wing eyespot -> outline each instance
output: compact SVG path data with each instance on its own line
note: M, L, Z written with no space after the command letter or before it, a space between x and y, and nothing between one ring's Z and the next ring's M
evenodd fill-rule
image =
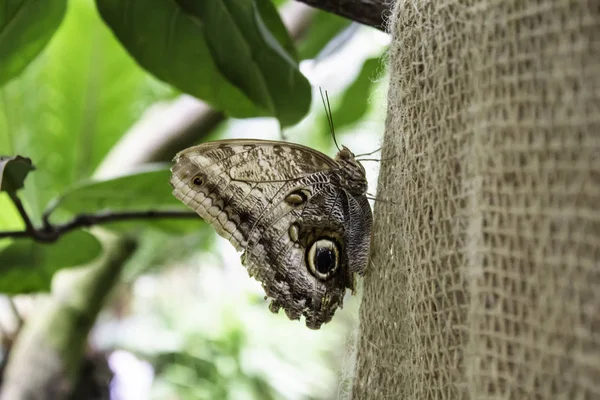
M338 269L340 261L339 247L333 240L326 238L322 238L313 242L309 248L306 259L310 272L316 277L321 280L326 280L333 276Z
M203 186L205 182L204 177L200 174L198 174L194 176L191 181L196 186Z

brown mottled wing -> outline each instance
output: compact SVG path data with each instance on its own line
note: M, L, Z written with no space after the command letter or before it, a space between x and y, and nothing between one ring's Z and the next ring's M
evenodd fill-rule
M366 196L354 196L344 191L339 180L339 166L336 161L310 148L285 142L249 140L233 140L212 142L181 151L176 157L171 180L174 195L214 226L218 233L230 241L238 251L245 250L242 260L249 273L262 283L267 295L273 299L271 311L284 308L289 318L297 319L304 314L307 326L317 328L331 319L336 309L342 305L345 289L353 287L353 273L363 273L366 266L371 226L371 212ZM325 281L319 280L308 271L305 258L306 250L312 241L321 237L335 238L342 246L339 274ZM300 189L309 190L310 196L305 203L295 206L284 200L290 193ZM298 226L298 240L291 240L289 232L291 224ZM194 184L194 177L201 177L201 185Z
M263 213L267 213L286 187L291 187L301 178L318 172L336 167L335 161L323 154L307 147L283 142L240 139L210 142L181 151L176 155L172 173L171 184L176 197L195 211L215 228L220 235L230 241L238 251L245 249L251 228ZM205 179L204 185L200 188L193 184L192 179L199 174Z
M346 288L354 289L354 273L362 274L366 268L372 220L370 207L365 196L353 197L336 184L336 175L330 172L315 174L301 182L302 187L311 189L312 195L306 204L301 207L289 210L283 201L270 212L265 220L260 222L260 235L251 234L250 245L252 249L245 254L245 265L262 283L273 281L274 285L263 285L268 296L272 297L271 310L276 311L279 307L283 308L290 319L297 319L303 314L306 318L306 326L317 330L322 324L330 321L338 307L342 307ZM325 281L317 279L308 271L305 257L310 244L321 238L333 239L341 245L339 273ZM291 223L297 224L299 228L299 243L294 243L289 239L288 230ZM260 268L266 265L270 268Z

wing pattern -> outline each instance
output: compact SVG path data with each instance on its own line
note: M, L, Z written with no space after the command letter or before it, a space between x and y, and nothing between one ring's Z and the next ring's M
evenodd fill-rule
M372 218L370 206L365 196L348 193L340 176L340 163L311 148L284 142L251 140L229 140L211 142L184 150L176 155L171 182L174 195L212 225L221 236L229 240L238 251L243 251L242 260L249 274L261 282L267 296L273 299L270 308L275 312L283 308L290 319L298 319L304 314L307 326L315 329L331 319L336 309L341 306L346 288L353 289L354 273L362 274L366 268ZM307 255L310 245L320 238L331 239L340 245L339 271L329 279L319 279L307 269Z

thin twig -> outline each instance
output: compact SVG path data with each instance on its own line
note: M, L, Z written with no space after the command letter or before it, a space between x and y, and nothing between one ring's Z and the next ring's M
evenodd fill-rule
M17 323L17 328L16 326L15 332L19 332L21 328L23 325L23 319L17 308L13 298L9 296L7 300L8 300L9 307L14 315L15 318Z
M199 218L198 214L192 211L152 210L142 211L108 212L94 214L81 214L77 215L71 220L65 223L55 225L48 223L41 229L37 229L33 226L31 230L19 231L10 231L0 232L0 238L4 238L8 237L15 238L31 238L39 242L54 242L61 236L75 229L114 222L130 221L135 220L164 219L178 219Z
M27 231L0 231L0 239L5 238L15 238L13 239L24 238L33 237L31 232Z
M309 5L338 15L359 23L370 26L385 32L386 21L391 11L394 1L392 0L302 0L297 0Z
M55 231L60 234L63 234L74 229L107 223L140 219L149 220L147 219L184 218L184 219L191 218L200 218L197 213L190 211L171 211L148 210L144 211L116 212L109 212L97 214L82 214L78 215L71 221L61 225L55 226Z
M15 191L8 191L8 194L12 201L15 205L24 222L26 226L26 232L33 232L35 229L25 209L23 204Z

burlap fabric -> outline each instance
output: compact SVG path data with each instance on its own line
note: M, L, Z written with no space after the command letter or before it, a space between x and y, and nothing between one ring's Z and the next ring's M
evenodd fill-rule
M392 42L389 57L390 79L388 114L383 158L396 157L382 163L378 197L397 203L375 203L375 229L371 255L373 262L365 278L353 395L357 399L600 399L600 1L518 1L398 1L391 21Z

